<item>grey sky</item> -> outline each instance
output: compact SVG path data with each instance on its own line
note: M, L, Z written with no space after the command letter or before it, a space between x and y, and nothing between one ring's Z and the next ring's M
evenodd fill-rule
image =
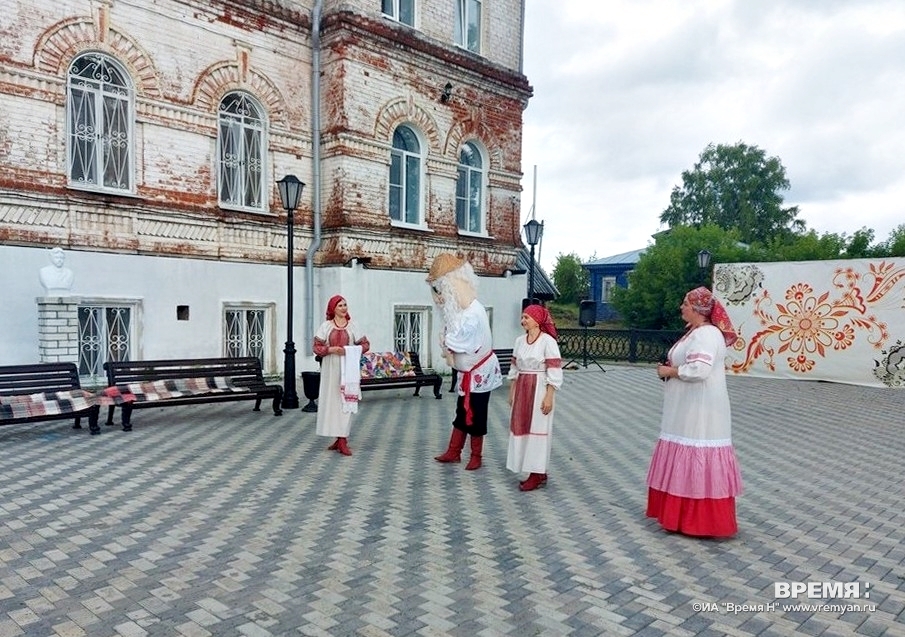
M668 204L670 192L708 144L751 144L782 160L792 187L784 193L786 205L799 205L801 219L818 232L851 233L866 225L882 240L905 219L905 1L888 0L527 0L525 71L535 93L525 113L522 218L526 222L532 205L536 165L536 218L546 223L540 262L549 270L559 253L576 253L583 261L594 255L603 257L644 247L660 226L658 217Z

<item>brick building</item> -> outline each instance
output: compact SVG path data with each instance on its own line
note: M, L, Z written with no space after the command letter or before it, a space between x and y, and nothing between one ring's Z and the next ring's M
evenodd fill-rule
M279 374L287 328L288 280L294 289L293 331L303 368L313 368L309 341L330 295L342 293L376 349L417 349L432 366L443 369L430 295L423 276L436 253L451 251L469 258L481 278L480 297L490 309L498 347L509 347L517 332L526 274L518 268L522 115L532 91L521 70L523 0L41 0L15 1L0 14L0 285L6 305L0 315L0 364L73 359L86 377L97 376L104 360L256 354L270 373ZM62 247L75 279L68 294L45 293L37 277L54 246ZM275 181L291 173L307 184L294 217L292 268L288 267L288 230Z

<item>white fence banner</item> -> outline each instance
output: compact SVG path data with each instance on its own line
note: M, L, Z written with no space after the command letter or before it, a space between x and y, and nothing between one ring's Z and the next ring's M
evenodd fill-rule
M740 337L727 355L727 372L788 379L819 380L879 387L905 387L905 258L820 261L721 264L714 267L714 292L724 305Z

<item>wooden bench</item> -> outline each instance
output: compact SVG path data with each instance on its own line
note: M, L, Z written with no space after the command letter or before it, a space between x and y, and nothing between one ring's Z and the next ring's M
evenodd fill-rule
M101 433L98 423L100 406L95 399L95 393L81 389L77 366L71 361L0 367L0 425L64 419L74 419L73 429L81 429L81 417L88 417L89 430L92 435Z
M361 391L401 388L415 388L413 396L419 396L421 387L426 386L432 387L435 398L442 398L441 390L442 378L439 374L432 372L425 372L421 365L419 356L417 352L407 352L405 354L410 362L411 370L406 364L404 372L390 365L383 367L381 377L369 377L366 366L362 366ZM372 357L379 356L398 359L400 353L390 352L368 353Z
M502 375L505 378L509 372L511 365L513 349L495 349L493 350L496 355L499 362ZM453 368L450 387L448 391L451 393L456 391L456 387L458 374L458 370L454 369Z
M264 379L260 360L254 357L230 358L182 359L108 362L103 365L107 375L108 387L104 392L103 404L109 405L106 425L113 425L114 408L119 405L122 411L122 429L131 432L131 414L134 409L170 405L182 405L243 400L255 400L254 411L259 411L262 400L271 398L274 415L281 415L282 387L278 385L267 385Z

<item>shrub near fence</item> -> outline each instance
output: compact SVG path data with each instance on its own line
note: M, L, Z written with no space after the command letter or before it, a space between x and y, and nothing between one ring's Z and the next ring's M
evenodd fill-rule
M585 342L588 360L602 360L652 363L658 362L664 358L671 347L685 332L679 331L624 329L558 329L558 342L563 360L577 359L582 360L585 356Z

